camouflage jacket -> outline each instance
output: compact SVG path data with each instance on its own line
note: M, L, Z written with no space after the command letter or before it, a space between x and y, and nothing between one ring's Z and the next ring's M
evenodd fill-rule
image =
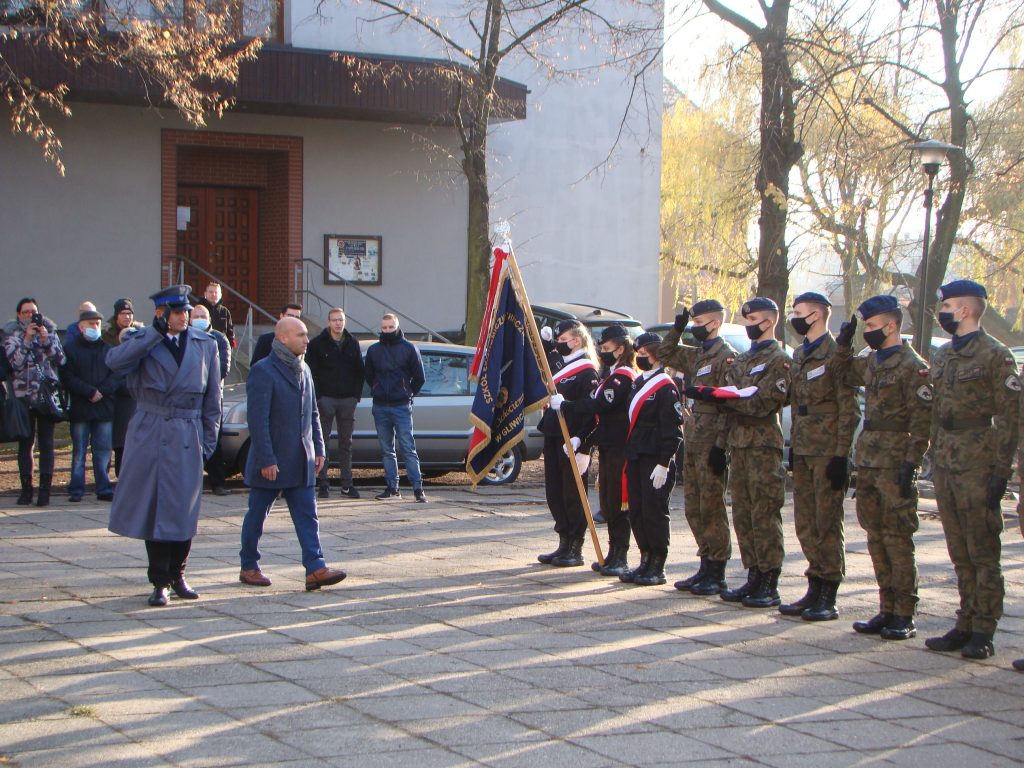
M818 457L849 456L859 415L856 390L844 381L841 361L836 358L837 343L831 334L826 334L820 343L808 354L802 344L795 350L790 376L791 383L789 392L792 417L791 446L795 455Z
M784 448L784 442L779 415L787 401L792 360L776 341L755 352L748 351L741 353L727 370L726 383L741 388L756 386L759 390L750 398L722 400L719 406L729 414L727 447L734 448L765 447Z
M865 390L864 427L856 444L856 462L858 466L873 468L897 468L906 461L919 467L928 446L933 396L927 364L906 341L901 348L879 364L876 352L864 357L854 357L852 347L839 347L836 356L841 362L846 363L845 380L849 386L863 386Z
M978 335L957 352L949 342L934 353L930 377L934 390L933 417L931 427L931 438L936 468L957 471L984 469L997 476L1009 478L1018 436L1018 424L1021 384L1013 356L1008 349L981 329Z
M727 371L738 355L735 349L724 339L720 339L708 349L679 344L680 333L673 328L667 332L664 342L657 351L658 359L666 366L685 374L688 384L695 386L725 386ZM686 420L684 428L684 440L688 443L713 443L724 449L728 433L728 417L714 403L696 402Z

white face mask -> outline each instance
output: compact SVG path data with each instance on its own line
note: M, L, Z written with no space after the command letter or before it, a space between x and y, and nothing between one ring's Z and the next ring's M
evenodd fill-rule
M199 330L203 331L207 331L210 327L210 323L209 319L203 318L191 318L191 326Z

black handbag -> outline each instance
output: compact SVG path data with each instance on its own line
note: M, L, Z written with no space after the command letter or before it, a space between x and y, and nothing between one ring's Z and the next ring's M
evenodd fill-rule
M31 433L31 427L29 411L23 399L15 397L13 393L13 388L9 383L0 386L0 397L2 401L0 405L0 442L14 442L28 437Z
M35 411L44 417L54 421L66 421L69 417L69 411L66 392L58 380L47 377L37 363L37 368L40 375L39 389L33 399L32 406Z

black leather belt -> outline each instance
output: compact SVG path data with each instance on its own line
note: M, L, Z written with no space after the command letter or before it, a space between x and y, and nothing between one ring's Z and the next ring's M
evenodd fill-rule
M974 429L987 428L991 426L991 416L981 416L983 417L965 418L944 417L939 420L939 425L944 429L948 431L956 431Z
M798 405L795 410L796 414L801 416L812 415L834 415L838 413L838 409L836 405L832 404L822 404L820 405Z
M909 422L903 421L894 421L880 422L873 420L865 420L863 426L863 431L894 432L909 432Z

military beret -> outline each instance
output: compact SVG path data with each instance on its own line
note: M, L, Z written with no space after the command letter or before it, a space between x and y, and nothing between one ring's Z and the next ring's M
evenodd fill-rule
M718 300L712 299L706 299L694 304L691 309L691 316L698 316L709 313L716 312L725 312L724 307Z
M621 324L611 324L603 329L601 333L599 343L603 344L603 343L628 337L626 330Z
M103 320L102 314L97 311L93 310L81 311L79 317L79 322L89 320L95 320L93 319Z
M581 324L577 320L571 319L563 319L555 326L554 335L556 339L563 334L569 331L578 330Z
M857 310L858 317L862 320L866 320L879 314L900 311L900 307L896 298L891 295L878 295L868 299L861 303Z
M656 344L661 344L663 340L661 336L657 333L651 332L645 332L638 336L634 343L634 347L638 350L644 347Z
M192 289L190 285L174 285L164 289L150 296L156 307L167 306L175 310L191 310L193 308L189 302L189 295Z
M943 300L961 297L974 297L982 299L987 299L987 292L984 286L976 282L969 280L955 280L940 287L937 292L938 299Z
M804 303L813 303L831 307L832 305L828 298L822 294L817 292L805 292L800 294L794 299L793 304Z
M778 312L778 306L772 299L764 297L758 297L749 300L742 305L741 312L742 316L747 317L751 312L770 311Z
M125 310L128 310L134 312L132 299L128 298L122 298L114 301L114 314L116 315Z

